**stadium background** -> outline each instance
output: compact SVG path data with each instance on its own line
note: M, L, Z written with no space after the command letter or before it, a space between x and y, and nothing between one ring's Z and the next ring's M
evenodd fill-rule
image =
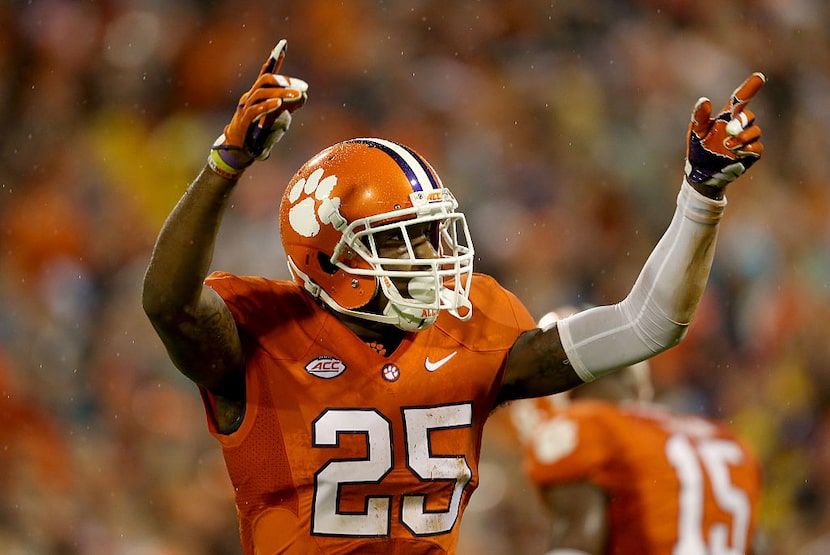
M219 450L207 432L197 393L172 367L139 307L140 283L152 243L165 215L204 162L209 147L278 38L290 41L284 72L310 82L310 99L270 162L253 166L238 187L221 233L214 266L238 273L288 277L276 230L277 205L285 184L301 163L328 144L355 136L382 136L412 145L431 161L468 214L478 253L477 269L493 274L538 314L576 299L604 303L621 299L670 218L681 178L686 124L696 99L706 94L718 108L750 71L763 71L770 81L752 104L764 132L765 158L731 190L710 286L686 342L653 362L659 398L679 408L721 417L739 429L757 449L765 465L765 494L761 524L767 553L826 553L830 539L830 342L826 336L830 314L830 33L830 5L820 0L589 0L247 1L11 0L0 4L0 338L0 551L11 554L237 554L235 511ZM467 514L460 553L521 553L537 542L536 513L526 488L516 485L509 440L496 428L489 430L482 489Z

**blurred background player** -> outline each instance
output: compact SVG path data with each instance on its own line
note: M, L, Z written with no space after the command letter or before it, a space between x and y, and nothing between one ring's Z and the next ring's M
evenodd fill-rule
M562 394L514 403L509 410L523 446L526 475L539 491L544 505L550 510L550 555L578 555L674 553L679 554L751 553L760 496L761 469L753 452L726 424L694 415L680 414L653 402L654 393L648 363L644 361ZM565 308L546 314L539 322L540 327L549 327L575 309Z

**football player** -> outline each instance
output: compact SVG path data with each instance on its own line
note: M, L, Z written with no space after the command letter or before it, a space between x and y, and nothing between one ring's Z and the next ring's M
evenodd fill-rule
M239 176L252 162L266 158L308 96L306 82L280 74L285 48L281 40L210 151L207 164L172 211L159 233L144 280L143 306L178 369L200 387L211 430L221 445L236 497L244 553L453 553L461 515L478 481L477 467L482 426L493 407L513 399L551 394L568 389L673 346L682 338L708 278L726 186L761 156L760 130L746 105L765 80L757 73L740 86L722 112L713 116L710 102L703 98L695 108L688 136L688 159L674 217L628 296L622 302L575 315L546 330L538 329L527 309L491 277L473 273L474 250L464 214L431 165L413 149L380 137L349 139L323 150L302 166L287 186L280 207L281 236L293 281L209 273L217 230Z
M562 394L520 401L510 406L510 415L523 447L525 473L540 493L544 504L550 509L550 555L679 554L751 553L761 488L760 463L750 448L726 424L699 416L679 414L653 402L653 390L648 362L644 361ZM566 308L546 315L538 323L543 329L554 325L560 316L572 312Z

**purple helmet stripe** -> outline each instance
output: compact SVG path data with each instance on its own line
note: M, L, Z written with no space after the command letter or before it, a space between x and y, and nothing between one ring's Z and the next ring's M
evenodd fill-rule
M430 168L420 156L409 148L394 142L382 139L370 138L361 138L348 141L364 144L371 147L380 149L392 158L398 165L404 173L414 192L435 190L441 188L441 184L437 180Z

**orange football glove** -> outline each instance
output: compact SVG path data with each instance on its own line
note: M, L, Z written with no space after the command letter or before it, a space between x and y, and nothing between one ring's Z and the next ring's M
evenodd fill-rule
M697 183L719 188L723 188L742 174L759 159L763 152L763 145L760 140L761 130L755 123L755 115L745 107L767 80L762 73L754 73L733 92L731 99L716 117L712 118L712 106L710 100L704 97L699 99L694 109L688 129L685 173L690 183Z
M303 106L307 98L308 84L303 80L277 74L285 58L286 40L279 41L262 67L257 79L251 88L241 96L234 115L212 147L209 162L210 167L220 175L231 178L236 177L255 160L263 160L267 159L273 146L290 126L291 113Z

